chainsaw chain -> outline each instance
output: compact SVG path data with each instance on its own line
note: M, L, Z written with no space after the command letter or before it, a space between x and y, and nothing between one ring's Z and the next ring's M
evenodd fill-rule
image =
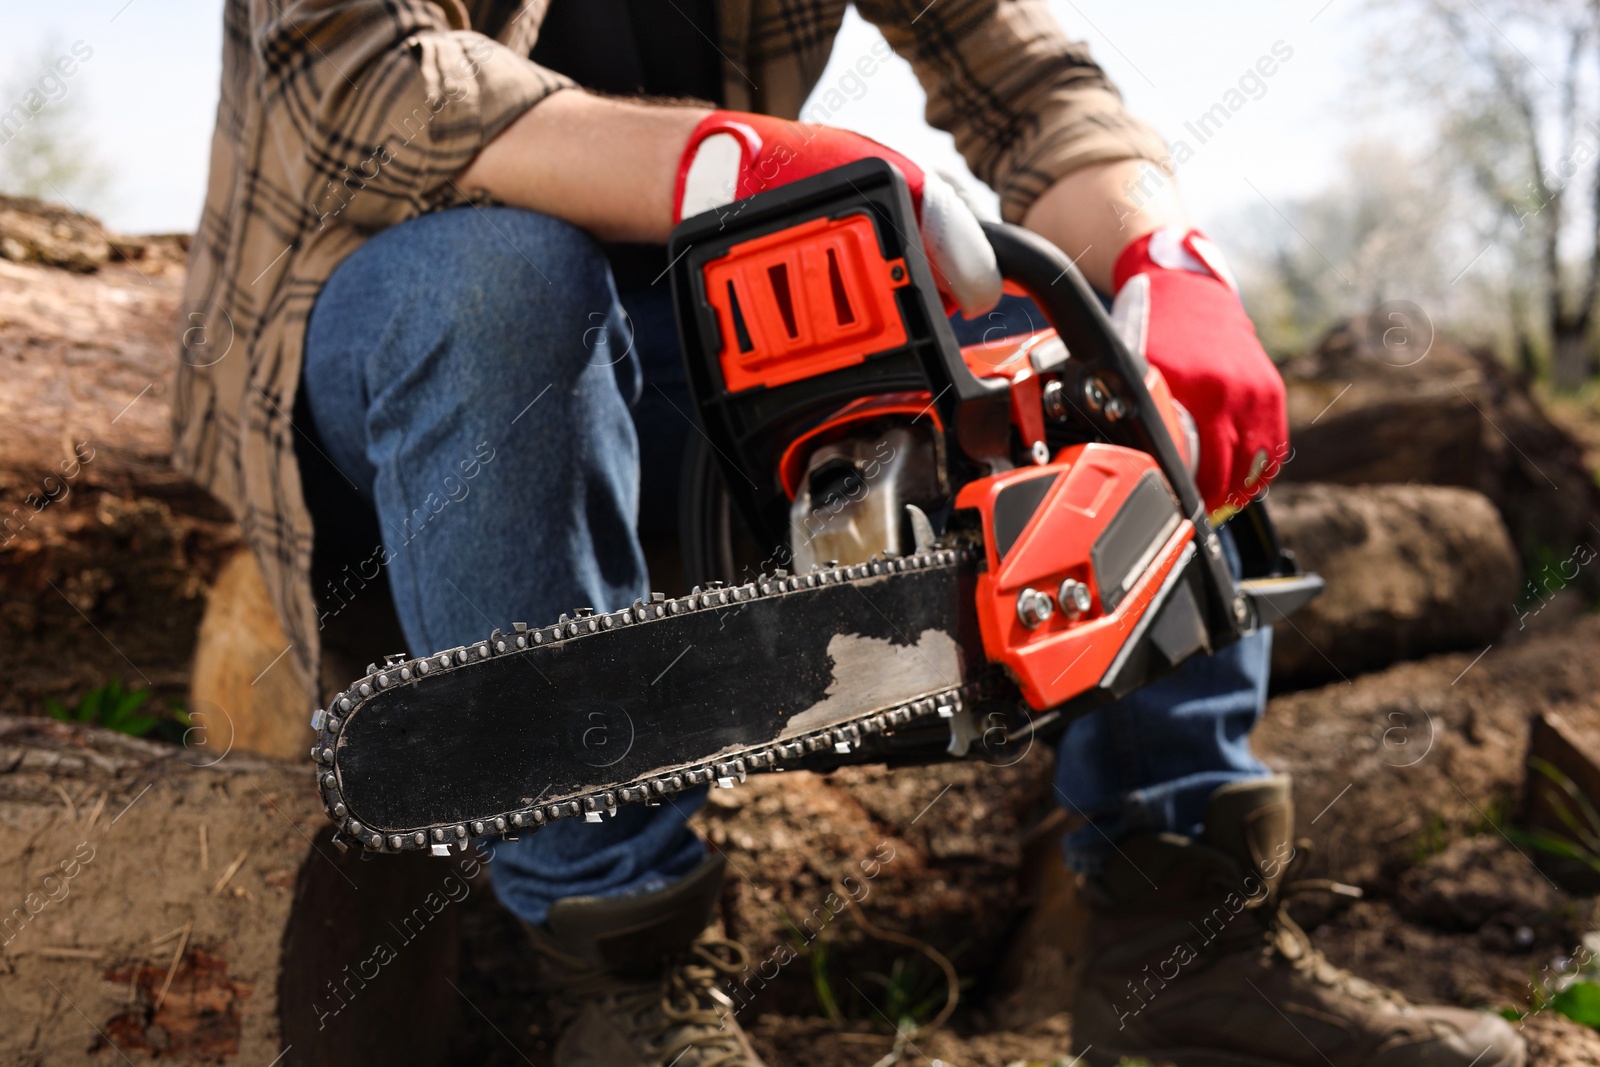
M464 849L470 837L537 830L553 821L581 816L596 823L628 803L657 804L686 789L713 782L724 789L744 780L749 773L779 771L807 754L831 750L844 754L859 746L864 735L886 734L929 717L952 718L964 709L964 700L976 695L977 683L964 684L887 709L875 711L827 728L719 754L715 759L673 767L615 786L575 794L463 823L443 823L396 832L381 832L359 822L346 805L335 768L340 732L346 722L379 692L418 681L429 675L463 670L495 657L512 656L547 646L578 642L620 627L646 625L691 613L723 611L756 601L903 572L961 565L981 556L975 549L959 546L847 566L816 567L806 575L791 575L781 569L736 587L717 581L676 599L657 592L625 609L602 614L583 608L542 629L515 622L510 633L495 629L487 639L418 658L391 655L313 714L310 726L319 733L312 750L325 811L340 829L333 842L343 849L345 835L369 851L396 852L429 848L435 855L446 855L453 844Z

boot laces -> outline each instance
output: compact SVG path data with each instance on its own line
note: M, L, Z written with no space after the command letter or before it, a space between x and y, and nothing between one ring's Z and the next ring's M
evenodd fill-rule
M577 985L570 991L599 993L612 999L616 1015L626 1022L630 1038L654 1061L686 1067L735 1067L745 1061L744 1048L731 1012L732 1001L716 987L720 979L742 972L749 964L749 952L738 942L709 936L700 938L686 955L669 965L659 980L629 983L611 977ZM692 1049L699 1055L684 1057Z
M1312 843L1308 840L1296 841L1296 850L1267 914L1266 953L1288 963L1294 970L1312 982L1366 1003L1388 1003L1401 1008L1409 1007L1409 1002L1397 992L1367 981L1331 963L1312 943L1309 936L1287 912L1287 903L1293 897L1309 893L1330 892L1343 896L1361 897L1361 889L1331 879L1295 877L1311 863Z

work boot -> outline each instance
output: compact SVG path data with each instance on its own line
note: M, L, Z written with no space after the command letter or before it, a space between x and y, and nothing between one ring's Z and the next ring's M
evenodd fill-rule
M685 878L660 891L617 897L570 897L554 903L544 925L526 927L541 958L541 987L550 994L561 1031L553 1056L558 1067L763 1067L734 1017L731 999L718 987L722 980L745 969L750 956L739 943L710 936L705 930L720 892L725 860L712 855Z
M1298 881L1293 876L1306 863L1308 842L1292 843L1293 814L1288 777L1277 776L1227 784L1211 796L1202 838L1149 833L1124 840L1102 876L1084 881L1092 913L1080 962L1073 1022L1074 1043L1089 1065L1114 1065L1122 1056L1195 1067L1523 1067L1525 1051L1521 1040L1503 1019L1487 1013L1447 1007L1415 1006L1396 993L1330 965L1283 908L1290 894L1310 889L1358 893L1337 883Z

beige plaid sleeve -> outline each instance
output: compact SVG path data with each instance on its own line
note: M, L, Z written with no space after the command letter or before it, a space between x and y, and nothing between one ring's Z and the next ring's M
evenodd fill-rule
M1168 150L1159 134L1128 112L1119 94L1083 44L1069 40L1041 0L870 0L856 0L861 14L879 27L893 48L910 61L928 97L926 116L929 124L953 134L957 147L975 174L999 193L1005 220L1018 223L1032 202L1058 178L1087 164L1127 159L1167 160Z
M334 219L368 232L399 222L439 202L461 198L451 180L483 146L532 105L571 82L469 27L465 12L456 0L308 0L282 5L266 0L268 14L260 24L256 53L263 67L262 89L268 141L262 163L277 155L284 190L300 193L316 229Z

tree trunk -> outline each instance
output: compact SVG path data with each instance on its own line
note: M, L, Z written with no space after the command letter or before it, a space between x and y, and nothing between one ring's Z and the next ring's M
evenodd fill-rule
M1551 373L1552 383L1559 389L1576 390L1595 376L1600 369L1586 323L1581 325L1567 322L1558 322L1553 330Z

